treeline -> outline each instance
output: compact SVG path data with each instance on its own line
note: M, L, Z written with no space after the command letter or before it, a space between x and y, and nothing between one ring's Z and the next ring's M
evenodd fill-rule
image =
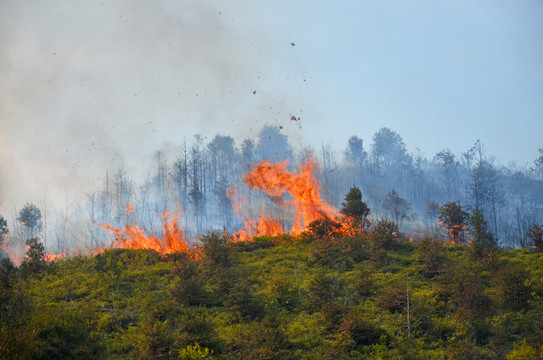
M107 245L108 234L95 225L102 222L121 227L128 223L136 223L149 233L158 234L161 230L161 222L158 215L166 209L178 207L184 212L182 224L192 239L211 230L226 229L231 232L240 229L247 217L258 217L263 208L280 215L280 201L249 190L242 182L243 174L261 160L289 161L291 169L298 167L308 156L305 151L295 152L279 127L265 126L255 139L246 139L240 144L236 144L231 136L217 135L208 141L197 135L191 142L184 141L174 159L160 151L155 154L152 168L148 169L146 178L136 178L120 165L103 175L101 188L61 210L47 211L46 205L26 204L38 209L42 225L29 228L28 223L21 222L19 212L11 223L9 239L14 243L23 244L29 232L36 232L43 239L47 249L59 252L77 248ZM477 208L489 222L489 228L503 246L524 247L528 245L526 233L532 226L543 222L543 147L534 156L534 162L526 167L512 168L496 163L484 150L484 146L479 141L460 155L445 148L429 159L418 153L409 153L400 135L389 128L381 128L373 137L369 147L357 136L351 136L343 151L334 151L329 145L312 151L312 156L320 165L321 196L335 206L340 206L342 196L353 184L361 189L375 219L392 219L406 232L417 232L444 239L447 235L437 225L439 208L445 204L454 202L470 213ZM126 213L127 204L131 204L134 212ZM244 212L236 211L242 202Z

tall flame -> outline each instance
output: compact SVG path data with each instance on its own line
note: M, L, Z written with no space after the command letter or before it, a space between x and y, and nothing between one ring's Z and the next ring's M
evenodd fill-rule
M287 171L288 161L273 163L269 161L264 161L253 166L253 169L242 179L251 189L258 188L263 192L273 197L281 197L287 192L292 198L292 204L296 212L294 223L290 233L294 235L302 232L308 224L315 220L322 219L328 219L332 220L340 215L337 209L326 203L321 199L319 191L319 182L312 172L318 167L310 156L307 161L295 172Z

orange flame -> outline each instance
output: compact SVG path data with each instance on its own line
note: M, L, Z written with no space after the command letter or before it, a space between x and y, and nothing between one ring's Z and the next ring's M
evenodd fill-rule
M129 249L149 249L154 250L162 254L167 254L182 251L188 251L188 247L184 231L181 230L178 222L180 213L167 210L160 215L162 221L163 239L153 235L146 235L144 230L138 226L126 224L124 229L118 229L108 224L99 224L100 227L109 231L115 234L115 239L112 245L114 247ZM132 209L132 207L127 206L127 212Z
M66 258L68 256L66 252L63 252L58 254L50 253L45 254L44 259L45 261L49 262L58 260Z
M284 233L283 229L280 223L276 219L267 218L263 216L259 216L259 218L255 220L250 217L245 223L243 229L234 234L233 241L248 241L252 238L256 236L274 236L279 235Z
M273 163L269 161L264 161L253 166L253 170L247 173L243 180L248 185L251 190L256 188L273 197L281 197L287 192L293 199L292 203L296 213L293 226L290 233L294 235L301 233L309 223L315 220L322 219L333 219L339 216L339 212L321 199L319 191L319 183L313 173L317 166L311 157L297 170L293 173L287 170L288 162L287 160L277 163Z

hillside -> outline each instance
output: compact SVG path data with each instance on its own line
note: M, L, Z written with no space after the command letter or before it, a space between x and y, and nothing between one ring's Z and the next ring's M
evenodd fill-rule
M299 236L259 237L249 242L232 242L225 234L213 233L202 238L202 245L196 250L162 256L151 250L113 249L92 257L77 257L53 262L27 261L17 269L5 258L1 265L0 359L178 359L490 359L526 359L520 354L535 354L543 340L543 254L526 250L487 249L479 258L469 246L444 244L428 239L417 242L404 241L383 222L368 233L362 231L348 236L320 236L316 228Z

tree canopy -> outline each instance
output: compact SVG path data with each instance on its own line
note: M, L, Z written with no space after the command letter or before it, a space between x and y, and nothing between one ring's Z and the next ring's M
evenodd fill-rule
M349 191L346 195L342 204L341 212L346 215L355 219L360 222L364 220L369 216L370 210L366 203L362 199L362 193L358 187L352 186Z

